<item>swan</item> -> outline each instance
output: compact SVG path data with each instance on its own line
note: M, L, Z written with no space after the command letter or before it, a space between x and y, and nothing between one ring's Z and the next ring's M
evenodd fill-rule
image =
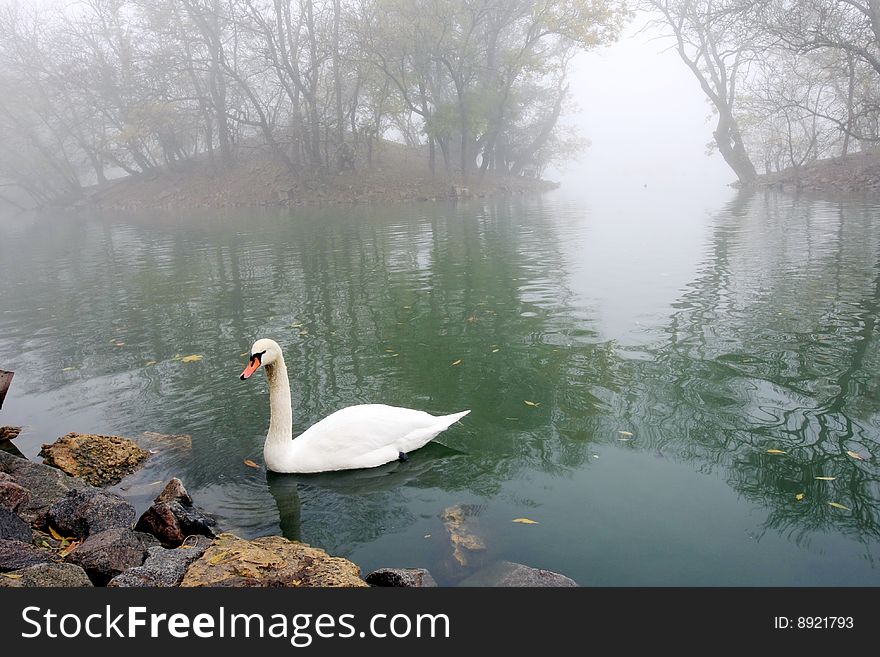
M296 438L292 440L292 405L288 374L281 348L274 340L264 338L256 341L250 349L248 365L240 375L240 380L246 380L262 365L265 370L269 386L270 422L264 446L264 459L267 469L281 473L311 473L376 467L395 460L406 461L408 453L423 446L440 433L471 411L467 410L447 415L435 416L423 411L380 404L366 404L350 406L337 411L316 423Z

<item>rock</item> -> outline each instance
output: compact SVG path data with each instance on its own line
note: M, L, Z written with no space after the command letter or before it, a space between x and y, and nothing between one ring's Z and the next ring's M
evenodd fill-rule
M485 550L486 546L481 537L474 532L469 523L468 519L471 515L472 508L468 506L456 505L444 509L441 518L450 535L450 539L453 546L453 555L456 561L462 566L468 563L471 552Z
M214 529L216 521L194 506L192 499L179 479L173 477L159 495L155 498L154 503L139 519L135 527L136 530L150 533L159 539L164 545L175 547L182 544L185 538L191 535L216 536Z
M143 565L132 568L113 578L109 583L108 587L171 587L179 585L189 565L200 557L211 544L211 539L200 535L193 540L188 540L184 546L172 549L156 546L148 548L148 556Z
M12 481L10 476L5 473L0 473L10 480L0 480L0 508L15 511L22 503L27 502L30 496L27 489Z
M260 587L280 586L303 587L364 587L369 586L361 579L359 567L345 558L329 556L324 550L278 536L269 536L247 541L228 533L223 533L187 571L180 585L190 587L203 586Z
M6 452L0 451L0 471L8 474L12 477L12 481L28 491L28 499L21 502L16 510L17 514L32 525L40 526L45 520L45 515L51 505L70 491L86 488L86 484L52 467L32 462L27 459L15 456Z
M525 565L506 561L497 561L485 567L458 584L463 587L577 587L578 585L575 581L563 575L551 571L533 568Z
M124 476L134 471L149 454L132 441L124 437L92 434L69 433L49 445L44 444L39 454L44 457L44 463L57 467L68 474L77 477L94 486L100 486L118 483Z
M43 563L12 571L4 576L0 576L0 587L89 587L93 586L84 570L79 566L69 563Z
M50 551L40 549L31 544L16 540L10 540L0 539L0 572L22 569L36 564L56 562L60 559Z
M364 580L371 586L384 587L436 587L437 583L428 570L420 568L381 568L370 573Z
M13 512L4 508L0 508L0 539L20 541L26 543L31 543L33 539L32 531L29 525Z
M135 508L121 496L95 488L90 488L82 490L70 491L67 495L54 503L48 511L47 521L64 536L74 536L83 539L111 528L130 528L136 516Z
M142 565L147 555L147 549L156 544L155 539L149 535L123 528L114 528L92 535L67 556L67 560L82 567L86 572L93 583L99 586L104 586L114 577L127 570Z
M2 426L0 429L0 440L12 440L16 438L22 430L22 427L14 426Z

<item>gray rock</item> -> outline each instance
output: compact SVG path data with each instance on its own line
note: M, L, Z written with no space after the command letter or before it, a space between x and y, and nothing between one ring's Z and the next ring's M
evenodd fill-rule
M156 544L156 540L151 536L125 528L114 528L92 535L68 555L67 560L80 566L84 569L93 583L98 586L104 586L114 577L127 570L142 565L146 557L148 548Z
M58 562L58 557L50 551L40 549L31 544L16 540L10 540L0 539L0 572L22 569L36 564Z
M0 479L0 508L6 509L10 511L16 511L21 504L28 501L30 496L26 489L13 481L11 476L5 473L0 473L9 479L5 480Z
M27 543L31 543L33 539L31 527L14 513L4 508L0 508L0 539L15 540Z
M383 587L436 587L437 583L428 570L420 568L381 568L372 572L366 576L365 581L372 586Z
M39 526L44 522L46 513L51 505L70 491L85 489L87 485L65 474L56 468L32 462L28 460L0 450L0 471L9 474L13 481L28 491L28 499L20 503L16 511L24 520Z
M216 521L201 510L193 505L192 499L179 479L173 477L160 494L155 498L154 503L138 520L134 529L149 533L158 538L164 545L174 547L181 545L187 536L200 535L212 538L217 536L215 531Z
M171 587L178 586L183 578L189 565L198 559L211 544L211 539L203 536L199 536L186 542L184 546L172 549L155 546L148 549L148 556L143 565L130 569L113 578L109 583L108 587Z
M67 563L42 563L7 573L12 577L0 577L0 587L89 587L93 586L84 570L75 564Z
M69 491L65 497L58 500L49 509L47 519L60 533L66 536L74 535L79 538L85 538L112 528L130 528L136 516L136 512L133 506L118 495L95 488Z
M485 567L458 584L463 587L574 587L579 586L575 581L563 575L551 571L533 568L525 565L506 561L497 561Z

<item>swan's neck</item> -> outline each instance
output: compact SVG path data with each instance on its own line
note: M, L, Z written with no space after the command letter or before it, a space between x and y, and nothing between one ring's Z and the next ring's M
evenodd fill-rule
M266 373L269 386L270 412L270 423L267 438L267 447L270 443L279 444L289 444L292 438L292 414L291 393L287 369L283 357L279 357L273 364L265 366Z

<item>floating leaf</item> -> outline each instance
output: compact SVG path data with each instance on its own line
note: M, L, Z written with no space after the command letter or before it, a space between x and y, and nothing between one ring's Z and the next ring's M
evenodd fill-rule
M828 505L833 507L836 508L844 510L851 510L846 506L836 502L828 502Z
M622 430L618 430L618 433L623 436L630 437L632 437L634 434L631 432Z
M461 364L462 363L462 359L459 359L451 363L452 366L457 366Z
M597 454L592 454L592 458L597 459L599 459L599 455Z
M180 357L181 362L185 363L201 361L204 357L202 355L195 354L191 355Z
M393 349L386 349L384 350L388 353L395 353L395 350Z
M865 461L867 459L860 454L854 451L849 450L845 453L854 459L861 461Z
M534 524L540 524L539 522L532 520L528 518L520 517L522 518L516 518L511 521L513 522L523 524L531 525Z
M805 497L805 493L798 493L795 497L796 500L799 501L803 500Z
M403 308L406 309L410 309L413 307L410 305L404 305Z
M118 347L121 347L125 345L125 343L121 341L118 341L114 342L114 345Z
M476 316L472 315L467 318L467 320L469 323L473 323L477 321L477 320Z
M259 469L260 466L253 461L248 459L246 459L242 462L249 467Z
M145 366L152 366L157 364L157 361L155 360L150 360L145 363Z
M528 400L524 400L524 403L529 406L535 407L539 406L540 403Z
M240 354L240 357L248 356L249 354L249 352L244 352ZM179 355L175 357L176 358L180 357L179 356Z
M400 355L397 353L391 353L389 357L397 357Z
M818 476L814 478L817 480L827 481L831 481L836 480L837 476Z
M787 451L776 449L770 449L766 450L768 454L772 454L776 455L781 454L785 454L786 452Z
M62 372L66 372L73 371L77 369L76 367L64 367L66 368L62 368Z
M426 539L431 538L431 534L427 534L422 537Z
M500 351L500 349L499 348L495 348L491 350L491 353L496 353Z

